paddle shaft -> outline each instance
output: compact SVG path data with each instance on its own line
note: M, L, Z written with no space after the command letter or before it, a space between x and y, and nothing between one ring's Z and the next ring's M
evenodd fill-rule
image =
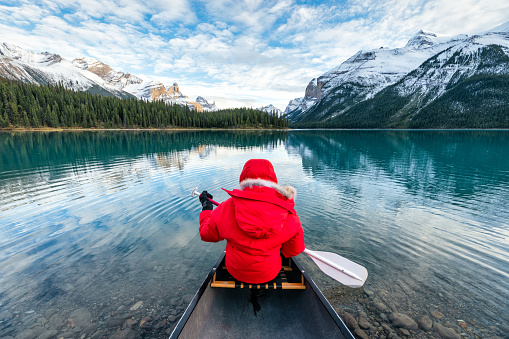
M210 202L217 206L219 206L219 203L209 198ZM200 193L200 195L198 197L202 195Z
M196 196L200 197L201 195L202 194L198 193L198 189L199 188L195 187L192 192L191 195L192 197ZM209 198L209 202L210 200L214 205L219 206L219 203Z
M355 279L362 281L364 279L362 279L355 274L347 270L333 262L319 255L313 251L309 250L306 247L303 252L312 257L324 263L341 272Z

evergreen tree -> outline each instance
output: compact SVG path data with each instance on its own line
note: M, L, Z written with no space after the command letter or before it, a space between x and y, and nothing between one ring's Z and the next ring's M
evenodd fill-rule
M187 107L174 104L168 105L161 101L153 102L146 102L134 99L122 99L95 95L85 92L75 92L71 90L66 90L62 83L55 86L47 85L41 86L6 80L0 78L0 127L5 128L12 126L39 127L99 127L112 128L116 127L145 128L157 127L162 128L190 127L209 128L240 128L279 127L287 125L286 117L279 116L272 117L267 113L257 110L245 108L226 109L215 112L198 112Z

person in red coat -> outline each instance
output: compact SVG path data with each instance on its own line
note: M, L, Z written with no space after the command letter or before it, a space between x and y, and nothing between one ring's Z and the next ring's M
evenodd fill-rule
M298 255L305 249L304 234L299 218L294 208L296 192L295 188L288 186L279 186L273 166L270 161L263 159L251 159L245 163L239 181L239 188L231 191L225 190L231 197L213 210L213 206L209 199L214 198L205 190L200 196L203 208L199 219L201 240L208 242L218 242L226 239L226 266L228 271L235 279L247 283L256 284L268 282L276 277L281 268L281 252L286 258Z

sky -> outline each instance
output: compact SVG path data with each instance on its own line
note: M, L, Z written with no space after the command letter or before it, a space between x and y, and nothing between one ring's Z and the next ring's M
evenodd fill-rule
M310 80L339 65L359 50L404 47L407 41L421 29L448 35L477 34L509 21L509 0L357 0L323 1L205 0L38 0L22 1L0 0L0 42L11 43L35 52L57 53L69 61L82 57L96 58L116 70L160 81L167 86L177 82L182 93L193 99L200 95L222 108L233 107L259 107L272 104L284 111L290 100L304 96L305 89Z

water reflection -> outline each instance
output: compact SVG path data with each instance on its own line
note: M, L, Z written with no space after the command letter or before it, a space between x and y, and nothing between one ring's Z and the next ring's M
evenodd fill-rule
M313 229L307 233L307 239L318 243L328 236L327 249L338 251L367 264L371 275L367 286L372 286L381 294L406 295L397 302L415 306L415 300L431 305L455 303L458 309L477 311L463 315L490 322L500 317L507 322L509 315L504 310L509 309L509 273L507 236L509 215L507 204L509 193L509 159L503 155L509 152L508 132L368 131L312 132L291 133L287 145L288 153L301 155L304 170L318 183L313 185L320 188L305 197L306 204L300 208L306 211L306 223L321 225L319 230ZM325 198L313 203L317 195Z
M114 327L114 319L132 316L137 323L128 327L139 336L166 337L224 245L202 243L197 235L198 202L188 196L195 186L213 192L217 201L228 198L221 188L235 188L244 162L251 158L267 158L274 163L280 183L293 185L298 189L297 209L303 223L308 248L336 252L367 267L370 273L366 287L390 310L382 312L370 308L357 293L341 290L342 298L333 299L338 309L374 314L370 321L385 322L382 314L398 311L414 317L439 309L445 316L444 320L433 319L441 324L461 318L474 319L477 325L469 325L470 332L456 326L456 331L468 337L503 334L508 319L509 233L507 201L509 190L508 132L355 131L231 132L118 132L39 133L0 134L0 337L25 332L26 337L42 335L38 331L72 332L74 337L96 334L108 336L129 322ZM92 315L93 330L67 324L68 317L83 308ZM336 291L338 284L324 276L306 258L301 258L325 291ZM151 317L150 325L141 326L141 319ZM132 306L141 301L144 307L131 311ZM357 297L349 300L348 292Z

